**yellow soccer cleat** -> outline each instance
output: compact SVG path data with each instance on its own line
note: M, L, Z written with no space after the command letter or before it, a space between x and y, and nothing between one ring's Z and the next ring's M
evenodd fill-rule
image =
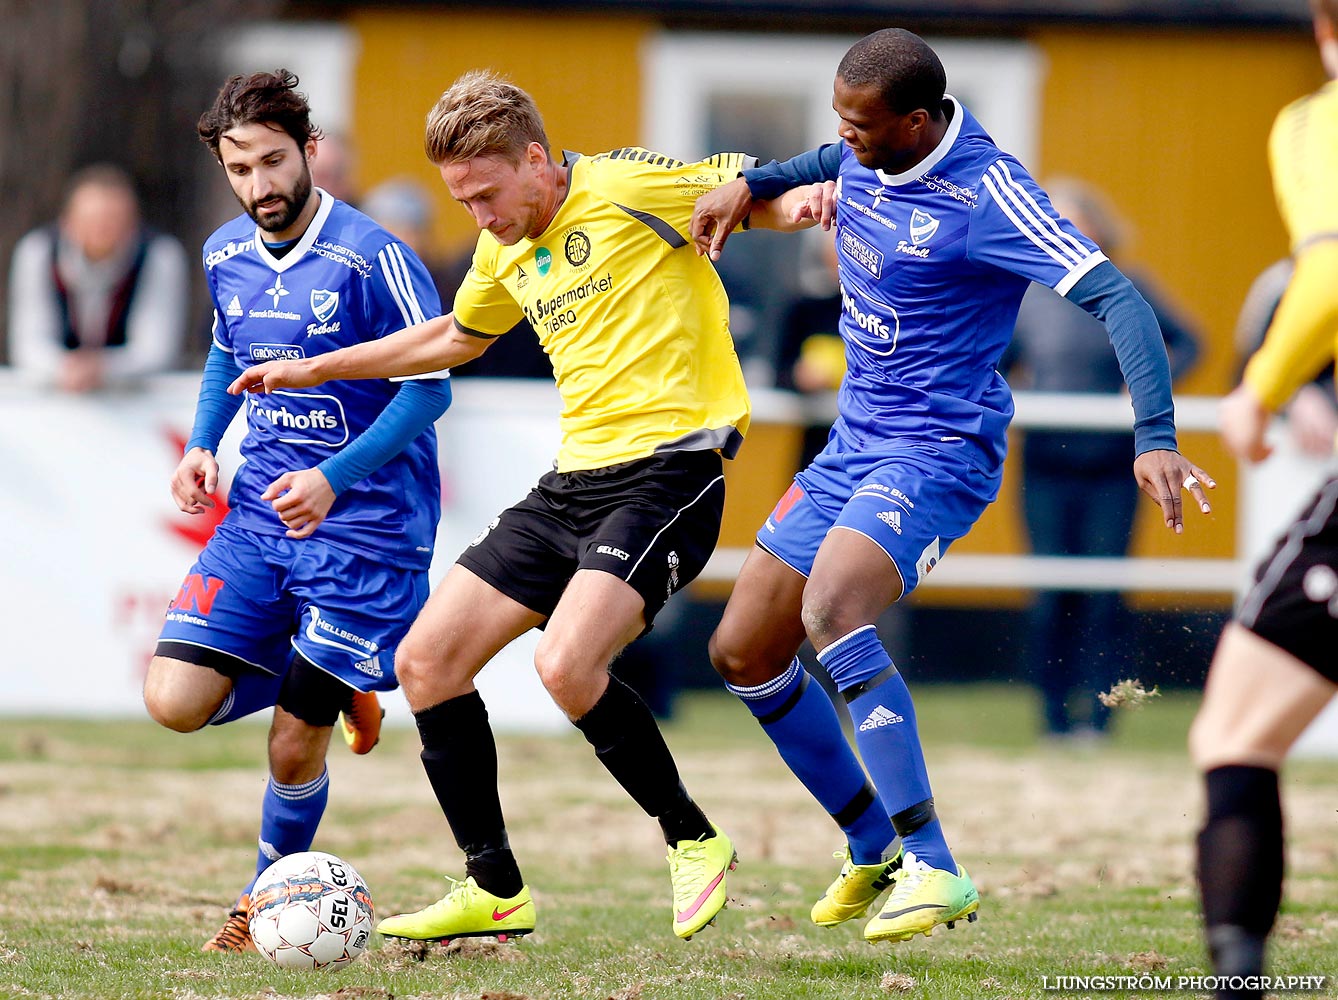
M959 866L956 874L933 868L916 858L913 852L906 852L892 892L886 901L881 912L864 927L864 938L870 941L905 941L917 934L930 935L934 927L945 923L952 930L956 921L963 918L974 923L979 905L977 890L964 869Z
M902 865L904 851L900 846L892 859L868 865L852 864L849 846L832 856L845 859L839 874L812 908L810 916L813 923L823 927L831 927L863 915L882 893L893 884Z
M250 903L249 894L244 893L240 896L221 929L202 946L201 951L234 953L253 952L257 950L250 936L248 912Z
M700 841L681 841L669 848L667 856L673 892L673 930L678 937L687 940L714 920L727 903L726 874L737 866L737 855L729 838L716 826L712 824L715 835Z
M377 931L387 937L429 941L444 941L464 937L495 937L501 942L533 932L535 925L535 909L529 888L525 886L514 897L502 898L480 889L472 876L462 881L448 878L452 888L442 899L419 911L383 918L376 927Z
M339 727L347 744L354 753L361 755L368 753L378 743L385 711L380 705L376 693L356 691L352 695L349 707L339 715Z

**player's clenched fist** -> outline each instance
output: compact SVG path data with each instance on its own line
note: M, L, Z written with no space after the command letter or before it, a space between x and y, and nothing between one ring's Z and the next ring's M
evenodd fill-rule
M194 447L186 453L171 477L170 490L174 501L181 511L191 514L199 514L216 506L211 496L217 490L219 467L212 453L200 447Z

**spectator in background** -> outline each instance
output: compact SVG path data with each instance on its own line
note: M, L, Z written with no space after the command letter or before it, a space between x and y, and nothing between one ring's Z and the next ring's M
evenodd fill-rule
M70 393L84 393L117 386L141 376L172 369L179 361L186 330L189 289L187 257L180 243L171 236L152 231L142 223L139 201L130 177L116 165L100 164L86 168L71 179L58 222L30 231L16 245L11 262L9 315L10 357L14 369Z
M1124 431L1028 430L1022 440L1023 502L1026 527L1035 555L1123 557L1130 543L1139 490L1126 468L1134 449L1134 434ZM1123 605L1118 591L1085 592L1042 590L1032 608L1030 671L1042 697L1045 733L1052 737L1104 735L1111 715L1097 695L1120 677L1125 665L1119 621ZM1115 394L1128 391L1103 323L1048 287L1032 283L1023 300L1013 338L1000 367L1015 385L1042 392ZM1200 351L1196 334L1137 269L1123 267L1122 254L1128 241L1127 226L1100 192L1082 181L1060 177L1047 185L1055 207L1117 263L1153 309L1167 346L1172 380L1180 378L1195 362Z
M317 145L317 154L310 159L310 167L314 184L338 200L355 207L360 207L358 193L354 180L355 175L356 157L348 141L342 134L330 132L322 136Z
M1293 444L1304 454L1312 458L1326 460L1332 455L1338 433L1338 405L1335 401L1335 380L1332 366L1326 365L1311 380L1302 386L1280 412L1285 417ZM1289 257L1275 262L1259 274L1247 293L1236 323L1235 340L1237 352L1243 363L1261 346L1264 336L1276 313L1283 294L1294 273L1294 261Z

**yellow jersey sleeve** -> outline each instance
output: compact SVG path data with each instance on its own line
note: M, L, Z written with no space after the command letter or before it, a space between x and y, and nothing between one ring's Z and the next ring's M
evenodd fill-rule
M1288 233L1297 268L1263 343L1247 365L1243 380L1270 409L1280 409L1297 389L1334 356L1338 331L1338 296L1334 295L1333 275L1338 273L1338 187L1332 179L1338 176L1338 84L1332 83L1281 110L1269 137L1269 158L1279 210Z
M757 158L741 153L719 153L700 161L686 162L640 147L626 147L593 157L590 164L591 182L604 197L653 227L659 225L676 233L681 240L689 241L689 226L695 202L698 197L738 177L743 169L757 165Z
M497 266L499 245L494 237L486 231L481 231L477 242L471 265L454 298L453 313L457 325L473 332L495 337L507 332L524 318L520 305L499 278Z

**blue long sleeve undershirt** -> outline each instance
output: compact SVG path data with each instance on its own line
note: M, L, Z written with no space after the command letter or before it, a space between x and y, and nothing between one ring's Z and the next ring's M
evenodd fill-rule
M226 390L239 373L232 355L214 343L206 359L199 392L193 428L185 448L187 452L196 446L215 454L223 436L243 401L243 397L230 395Z
M797 155L783 162L773 161L761 166L743 170L742 175L754 199L761 200L774 199L792 188L825 180L835 180L839 174L841 158L841 143L830 143Z
M318 465L336 494L341 493L399 454L415 437L434 422L449 407L452 396L449 378L436 379L416 379L403 382L395 396L371 425L349 445ZM214 344L205 362L193 429L185 450L200 447L214 453L244 398L231 395L226 390L238 373L232 355Z
M341 493L399 454L416 436L432 424L450 405L452 394L449 378L419 379L402 382L398 392L372 424L348 446L318 465L337 495Z
M1135 455L1152 450L1178 450L1175 427L1170 370L1163 336L1152 308L1123 273L1112 262L1104 261L1081 278L1068 293L1067 298L1104 323L1132 399L1134 413Z

